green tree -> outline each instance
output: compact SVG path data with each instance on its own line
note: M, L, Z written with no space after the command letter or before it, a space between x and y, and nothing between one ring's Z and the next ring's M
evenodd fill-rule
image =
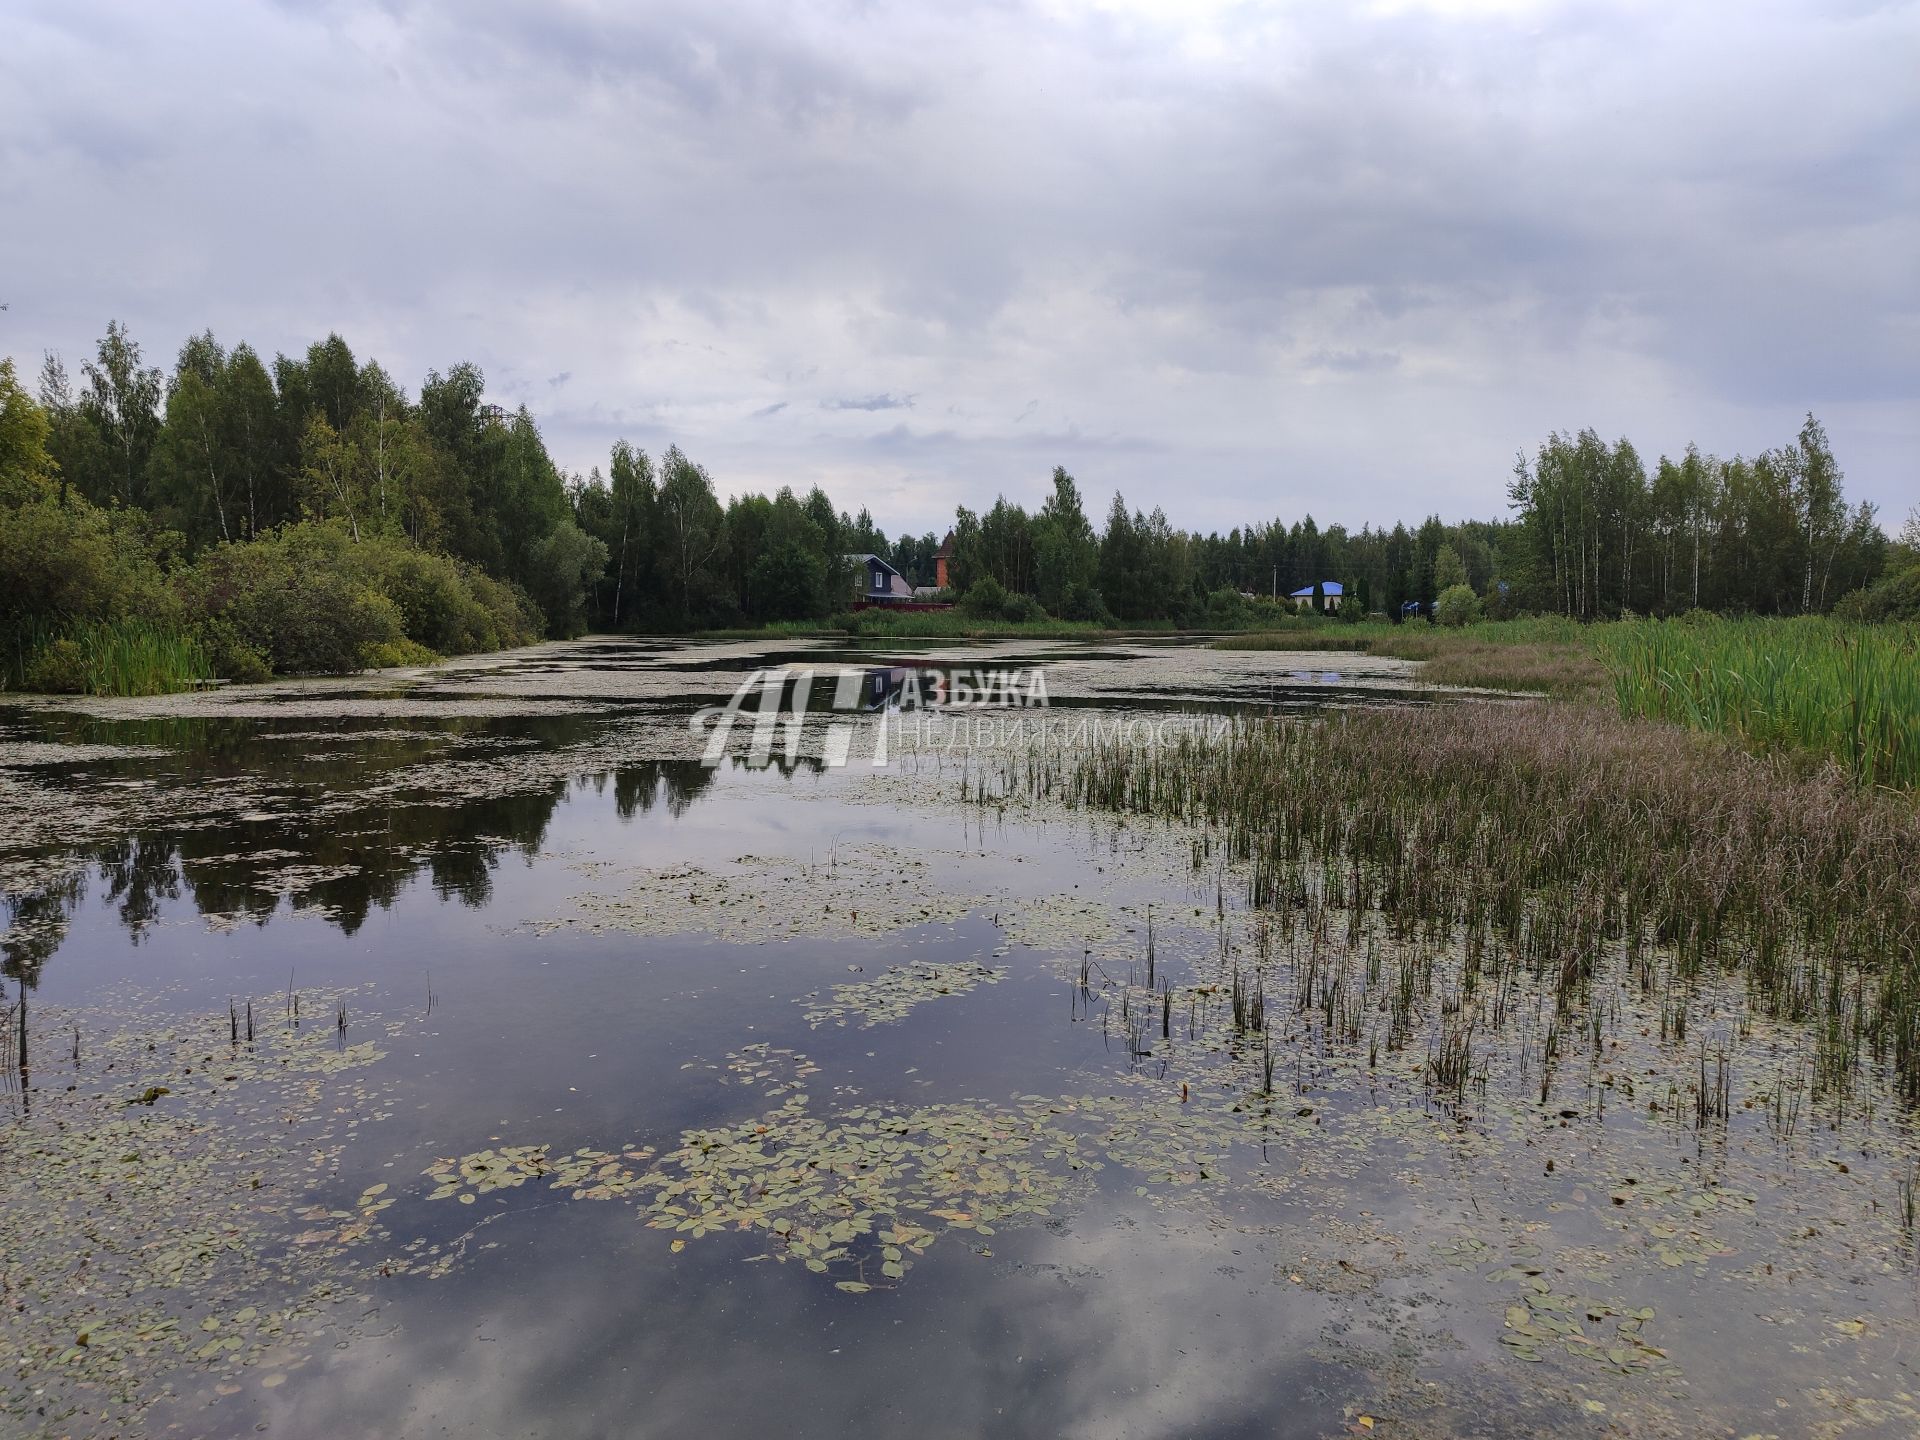
M662 458L658 505L661 566L666 585L670 618L676 626L688 627L707 622L725 611L725 593L713 568L724 543L724 516L708 473L688 459L675 445Z
M949 582L956 594L965 595L975 583L989 574L982 527L978 514L964 506L958 506L955 513L954 534L954 552L949 563Z
M1148 573L1145 540L1129 515L1123 496L1116 493L1100 543L1098 573L1100 591L1115 615L1124 620L1144 619L1154 607L1156 598L1148 591L1153 579ZM1168 597L1157 597L1162 605Z
M540 565L540 547L551 532L571 515L565 482L549 456L536 422L524 405L506 423L505 440L499 451L486 523L499 536L506 555L506 574L531 586Z
M1065 615L1069 593L1083 594L1093 588L1099 564L1099 552L1074 479L1063 467L1054 467L1051 492L1032 522L1035 592L1043 607L1056 614Z
M506 438L505 425L483 410L484 378L478 367L462 362L443 374L431 370L422 385L417 403L423 460L418 473L418 494L410 500L422 520L431 518L431 529L415 538L447 550L495 574L507 574L506 546L493 521L499 474Z
M404 393L380 365L370 360L363 365L354 382L358 408L347 418L346 433L357 454L366 477L367 511L372 528L380 533L407 532L406 500L412 489L410 470L419 459L419 448L409 422L409 409Z
M753 615L762 620L792 620L810 618L821 613L826 580L825 560L819 553L792 538L777 540L754 561L750 584L754 600Z
M1823 426L1808 412L1795 446L1779 453L1779 465L1790 487L1801 543L1801 578L1800 611L1806 614L1825 607L1834 565L1847 533L1849 520L1842 491L1842 476L1832 454Z
M304 512L311 517L342 519L354 541L360 540L358 516L364 480L359 456L352 445L332 425L318 408L310 413L301 448L300 492Z
M97 345L95 360L82 366L86 382L77 399L77 410L100 442L93 458L105 464L89 464L74 480L95 503L144 504L147 466L161 426L158 411L163 391L161 370L143 366L139 346L115 320Z
M608 544L613 563L613 589L610 613L613 626L619 628L631 612L648 610L657 599L652 546L657 531L656 492L651 461L645 452L620 441L613 448L610 467L610 501L607 533L601 537Z
M11 358L0 358L0 506L15 505L51 495L54 463L47 444L52 429L45 413L19 382Z
M182 532L192 546L233 539L244 529L231 428L226 413L227 357L210 332L189 338L181 351L168 387L164 420L149 467L148 506L170 526Z
M604 573L608 557L607 548L601 540L585 533L569 518L555 525L534 547L528 590L545 615L549 636L566 639L582 633L586 627L586 599L589 586Z
M978 529L979 555L985 574L991 574L1007 591L1029 595L1035 594L1035 552L1032 522L1022 507L1009 503L1002 495L980 520Z

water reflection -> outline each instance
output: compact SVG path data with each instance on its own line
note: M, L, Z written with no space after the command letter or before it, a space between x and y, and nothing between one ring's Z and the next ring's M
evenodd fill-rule
M416 876L425 875L440 898L478 909L492 899L494 873L505 856L537 856L570 783L555 780L529 791L451 803L418 803L397 797L348 812L278 813L210 827L188 823L148 829L80 851L83 862L34 887L13 889L0 896L0 973L34 988L47 961L65 940L70 919L90 900L109 908L136 945L173 902L188 901L196 914L230 928L250 923L262 927L285 905L321 917L351 936L376 909L389 910ZM611 789L616 812L624 822L655 812L677 820L713 785L717 773L689 760L648 760L581 778L596 793Z
M22 776L43 797L42 812L100 810L126 816L110 839L58 820L32 845L0 843L0 860L16 862L0 899L0 971L33 987L75 915L89 901L111 913L134 942L181 904L226 928L264 924L284 906L321 916L349 936L423 874L441 899L485 907L502 857L539 853L571 784L610 792L619 819L680 818L723 776L690 759L621 760L620 725L662 714L658 690L636 692L624 712L492 715L299 713L313 695L293 685L270 693L288 707L285 718L211 714L105 718L59 710L0 710L0 736L60 757L15 762L1 776ZM793 672L813 671L807 711L879 712L946 706L959 696L1014 698L1034 664L1056 672L1096 666L1091 685L1048 687L1045 704L1144 711L1307 710L1336 703L1404 703L1421 697L1395 689L1348 690L1343 673L1205 664L1213 652L1180 649L1165 663L1120 651L1059 649L983 656L976 664L912 655L912 647L887 641L723 654L675 643L601 642L428 677L409 694L430 699L529 674L683 672L688 683L664 711L676 727L704 672L790 670L776 705L794 703ZM758 768L788 776L819 773L821 760L776 752ZM328 705L349 698L393 699L388 691L326 690Z

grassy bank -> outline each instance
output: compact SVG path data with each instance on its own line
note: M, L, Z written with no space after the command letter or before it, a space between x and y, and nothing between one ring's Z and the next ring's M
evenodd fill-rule
M1397 625L1382 621L1351 623L1303 620L1297 626L1226 636L1213 642L1215 649L1255 651L1356 651L1424 662L1423 678L1439 684L1573 696L1599 693L1610 678L1592 643L1589 627L1554 618L1476 624L1455 629L1420 623Z
M1860 783L1910 789L1920 786L1920 628L1909 625L1860 625L1815 618L1730 620L1692 617L1685 620L1633 620L1585 626L1556 618L1486 623L1454 629L1427 625L1301 623L1300 627L1220 638L1214 647L1226 650L1355 650L1425 662L1422 677L1440 683L1610 700L1623 715L1663 719L1729 738L1755 752L1799 753L1833 761Z

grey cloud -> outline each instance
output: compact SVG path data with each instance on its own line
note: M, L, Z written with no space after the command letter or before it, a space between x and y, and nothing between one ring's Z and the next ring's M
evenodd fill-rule
M751 412L749 419L763 419L772 417L787 408L788 402L784 401L778 401Z
M24 222L0 228L1 348L31 373L43 348L79 355L115 316L161 360L202 327L272 354L337 330L407 384L459 358L482 364L496 393L533 403L560 464L584 472L617 437L683 445L730 491L831 477L836 502L876 495L976 500L1043 480L1049 458L1008 434L1035 394L1048 397L1047 444L1123 435L1076 468L1097 506L1113 488L1188 523L1312 509L1319 521L1499 513L1511 454L1557 426L1630 434L1650 457L1693 441L1722 454L1783 443L1810 406L1825 419L1854 493L1903 512L1920 428L1920 173L1909 162L1920 145L1920 7L1783 0L1730 21L1715 7L1598 7L1576 0L1488 8L1419 0L1380 9L1320 0L1274 9L967 1L952 7L667 3L635 9L513 0L354 0L232 7L215 27L121 0L31 0L12 15L0 61L0 204ZM936 395L946 424L892 456L850 421ZM832 427L745 426L769 391L825 395ZM944 513L876 513L889 528L937 526Z
M859 411L874 412L887 410L913 408L915 396L886 393L859 397L824 399L820 403L822 409L837 411Z
M1363 350L1334 351L1322 349L1310 356L1307 362L1309 367L1351 374L1359 374L1393 369L1401 363L1398 353Z

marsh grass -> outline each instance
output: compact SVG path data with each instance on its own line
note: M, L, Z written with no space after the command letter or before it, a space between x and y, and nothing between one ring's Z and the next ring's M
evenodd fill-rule
M1237 867L1249 906L1275 916L1298 1007L1306 995L1334 1039L1360 1038L1342 1015L1380 1013L1388 1051L1409 1044L1437 994L1443 1033L1429 1032L1434 1086L1457 1094L1475 1068L1467 1026L1498 1030L1514 1018L1515 996L1536 991L1545 1004L1531 1048L1547 1095L1560 1054L1576 1040L1597 1050L1619 1018L1617 1003L1596 1010L1596 976L1617 975L1658 1005L1662 1043L1686 1045L1703 987L1733 983L1754 1015L1803 1027L1812 1049L1808 1081L1816 1095L1845 1096L1866 1068L1877 1064L1907 1104L1920 1103L1920 868L1920 816L1906 800L1856 788L1831 768L1808 774L1664 724L1627 721L1590 705L1358 712L1308 725L1245 719L1220 740L1186 737L1160 746L1103 745L1010 768L1009 784L1098 808L1161 816L1193 825ZM1724 1076L1712 1054L1697 1083L1702 1123L1724 1115ZM1235 994L1237 1024L1250 997Z

